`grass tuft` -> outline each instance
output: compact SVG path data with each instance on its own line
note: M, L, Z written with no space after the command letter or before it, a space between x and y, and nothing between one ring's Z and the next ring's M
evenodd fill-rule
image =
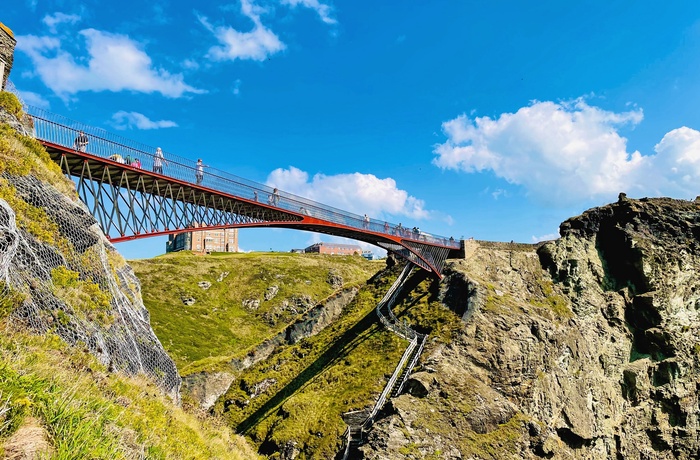
M92 356L67 346L55 336L33 336L2 323L0 327L0 396L0 452L4 441L21 426L27 417L38 418L47 431L52 449L51 459L71 459L80 458L103 459L153 458L222 459L250 459L258 457L244 441L215 419L205 419L185 412L160 393L154 383L142 377L130 378L108 373Z

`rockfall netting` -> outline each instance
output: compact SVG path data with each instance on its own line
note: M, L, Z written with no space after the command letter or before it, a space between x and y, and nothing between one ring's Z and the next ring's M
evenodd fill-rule
M149 315L141 300L140 285L132 270L105 237L94 219L81 202L75 201L31 175L16 176L3 172L0 176L0 306L13 303L9 320L22 323L38 333L55 333L69 344L86 348L111 370L132 374L145 373L154 379L166 393L179 400L180 377L174 364L151 329Z

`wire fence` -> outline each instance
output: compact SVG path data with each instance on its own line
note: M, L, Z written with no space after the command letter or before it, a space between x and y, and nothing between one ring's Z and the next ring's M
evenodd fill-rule
M40 140L109 160L124 167L149 170L154 174L205 187L274 208L327 221L367 232L396 236L406 240L455 249L460 249L460 243L452 238L425 233L416 228L408 228L381 220L359 215L330 206L225 172L163 150L161 155L155 148L96 127L84 124L33 106L24 106L34 122L34 135Z

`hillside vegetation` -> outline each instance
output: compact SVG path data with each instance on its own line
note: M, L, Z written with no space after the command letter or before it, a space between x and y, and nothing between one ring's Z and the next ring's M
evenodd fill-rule
M0 302L0 458L91 459L183 458L192 459L246 459L257 457L243 439L215 420L186 413L164 394L179 386L179 375L173 373L170 388L163 384L165 374L154 366L150 368L135 359L148 353L151 358L165 356L149 326L134 283L120 282L134 277L123 259L108 245L96 227L73 225L75 219L89 220L83 208L78 205L74 187L37 141L23 133L21 106L12 94L0 93ZM85 245L79 248L74 245L76 235L83 237ZM54 206L41 206L41 199L53 199ZM127 342L132 342L131 349L121 346ZM130 323L124 321L124 314L129 315ZM150 370L150 378L143 375Z
M334 290L328 282L329 271L360 287L355 299L344 307L339 317L317 334L294 343L280 344L268 358L241 370L225 365L232 357L210 358L190 365L188 369L213 374L223 371L233 374L232 384L213 406L213 413L222 417L235 431L247 435L258 448L259 453L276 458L330 459L341 449L343 432L347 426L342 417L345 412L371 409L407 346L407 342L384 328L378 321L375 307L397 276L399 267L389 268L357 258L278 253L262 254L232 254L206 257L183 253L171 254L146 261L133 261L134 266L142 281L144 299L151 311L153 324L169 347L186 349L196 343L206 343L210 352L231 349L233 356L241 356L248 348L235 349L235 343L258 344L287 325L292 316L279 318L277 324L267 323L266 318L287 300L307 295L319 302ZM431 333L432 341L447 342L461 324L459 317L437 302L436 282L417 271L396 310L399 316L423 331ZM263 301L263 295L272 283L280 287L277 296L269 301ZM179 292L198 297L194 306L182 306ZM249 298L261 299L260 307L252 312L241 305ZM209 289L203 290L197 285L202 280L213 282ZM167 289L161 284L163 279L177 280ZM227 271L231 274L219 283L215 280ZM369 275L379 268L385 268L370 279ZM212 331L219 335L220 339L206 335ZM172 303L180 304L173 314Z
M245 441L211 417L195 416L176 406L149 380L142 377L128 378L108 371L83 349L69 347L55 335L38 336L16 331L3 320L0 324L0 458L23 458L21 452L42 452L50 459L134 459L138 458L161 459L249 459L258 457Z
M299 454L298 458L317 459L333 458L341 446L341 436L346 427L342 417L343 413L372 407L408 343L380 325L374 308L395 278L396 273L385 273L379 275L362 287L354 300L334 323L316 335L280 349L266 360L242 372L226 394L221 397L214 408L214 412L222 415L240 433L247 434L259 448L259 452L276 458L281 452L287 452L286 458Z
M220 253L204 256L184 252L168 254L147 260L135 260L130 263L141 282L144 303L151 315L151 325L183 375L196 371L204 361L228 360L245 355L249 349L279 332L305 311L336 292L341 282L343 287L359 286L384 266L384 262L369 261L357 256L335 256L314 254L270 253ZM265 301L265 293L276 288L278 292ZM194 299L194 304L186 306L182 299ZM206 289L198 285L203 281L212 284Z

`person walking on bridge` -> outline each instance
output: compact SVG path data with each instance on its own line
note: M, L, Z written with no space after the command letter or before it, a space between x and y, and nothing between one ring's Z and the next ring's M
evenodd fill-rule
M160 147L157 147L153 160L153 172L160 174L164 173L163 172L163 163L168 164L164 158L163 153Z
M365 229L369 229L370 219L367 214L364 214L363 223L363 228Z
M204 174L204 168L209 166L203 164L201 159L198 159L196 165L196 182L198 185L202 183Z
M75 138L74 145L74 149L75 149L81 152L86 152L86 149L89 141L87 135L82 131L80 131L78 136Z
M280 196L279 192L277 188L274 188L271 196L272 200L272 202L271 204L275 206L279 206Z

